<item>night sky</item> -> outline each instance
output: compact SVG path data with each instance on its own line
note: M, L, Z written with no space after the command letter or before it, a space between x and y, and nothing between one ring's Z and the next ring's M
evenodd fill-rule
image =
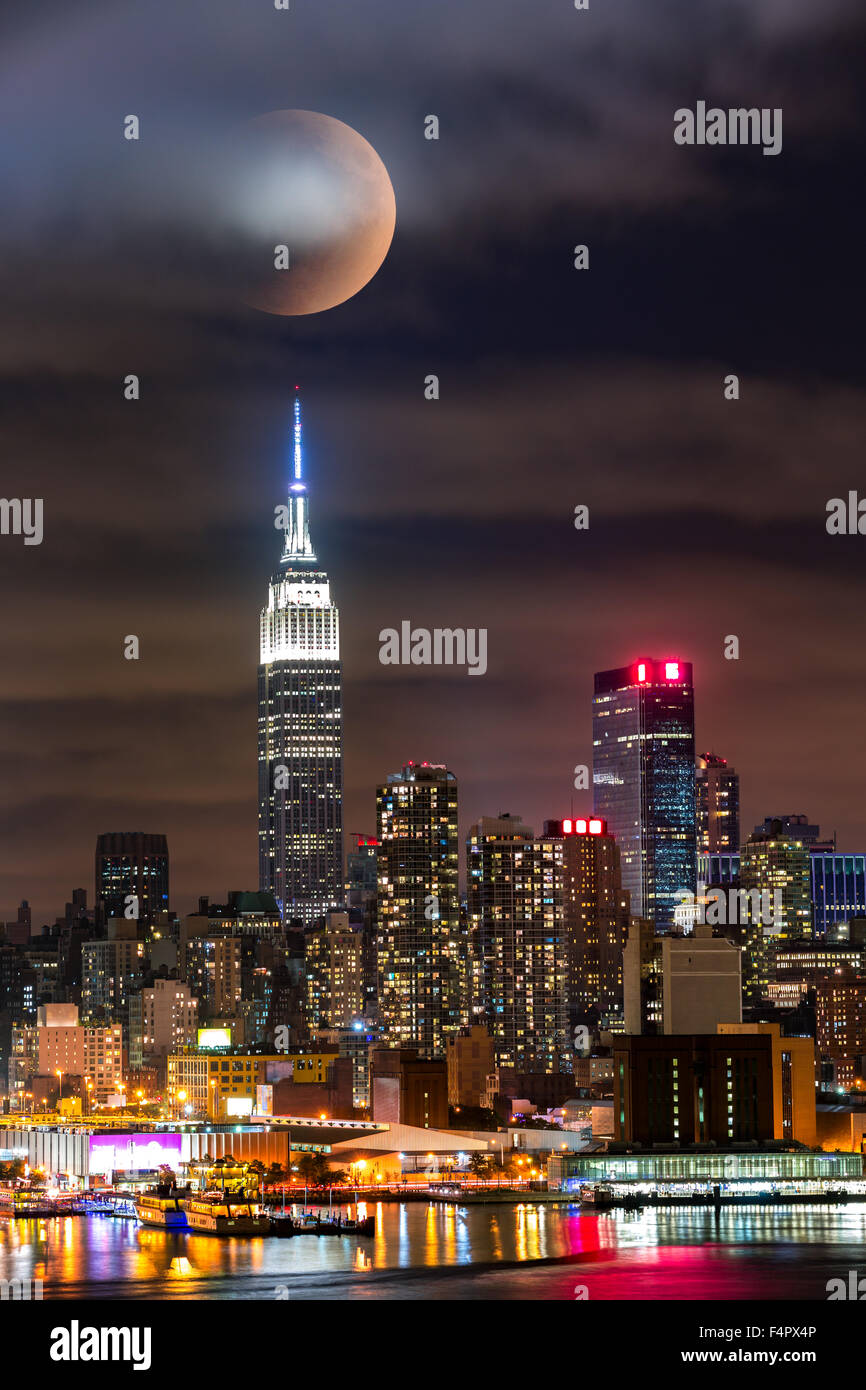
M581 13L567 0L295 0L288 14L264 0L44 0L0 19L3 496L45 499L43 545L2 536L0 921L30 898L36 926L55 917L76 885L93 892L93 847L99 831L139 829L169 836L174 910L256 884L256 677L259 613L282 546L272 510L285 497L293 384L301 382L314 542L341 610L344 669L346 831L374 831L375 784L411 758L447 763L460 778L461 824L507 809L535 824L589 804L571 785L574 765L591 763L592 672L648 655L694 662L698 745L727 757L741 773L744 831L769 814L805 812L849 850L865 851L866 537L826 534L826 502L866 483L863 461L863 159L866 11L854 0L595 0ZM357 297L321 315L282 319L247 308L225 291L236 190L220 185L221 148L235 124L272 109L324 111L360 131L386 162L397 197L397 233L384 267ZM415 625L488 628L488 674L379 665L379 631L406 618ZM784 109L784 149L677 147L673 111L697 103ZM141 375L142 400L123 401L126 373ZM141 141L123 141L123 116L140 115ZM726 373L740 375L740 401L722 399ZM141 660L123 660L123 636L140 636ZM590 271L573 269L575 244L590 245ZM441 400L424 401L427 374L440 375ZM740 661L723 659L725 635L740 637ZM591 508L588 533L572 526L579 503ZM439 142L423 139L428 113L441 121Z

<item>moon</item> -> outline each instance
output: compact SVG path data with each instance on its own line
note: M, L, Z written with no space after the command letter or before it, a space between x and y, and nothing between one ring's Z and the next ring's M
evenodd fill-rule
M243 239L241 296L249 306L274 315L308 315L330 309L353 297L373 278L387 255L396 225L396 201L389 175L377 152L357 131L331 116L304 110L273 111L248 123L239 135L233 200Z

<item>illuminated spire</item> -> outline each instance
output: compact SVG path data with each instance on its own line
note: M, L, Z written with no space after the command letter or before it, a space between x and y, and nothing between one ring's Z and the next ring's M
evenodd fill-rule
M315 563L317 558L314 552L309 532L309 508L306 485L303 479L302 439L299 389L296 385L294 412L292 459L292 476L288 492L288 519L282 565L291 565L306 562Z

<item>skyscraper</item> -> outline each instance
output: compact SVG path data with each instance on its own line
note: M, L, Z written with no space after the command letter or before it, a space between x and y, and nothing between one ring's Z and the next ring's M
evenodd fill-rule
M315 1031L322 1029L348 1029L363 1020L366 1003L364 984L364 938L362 926L350 924L348 912L336 911L329 913L324 924L305 935L306 955L307 1017L310 1028Z
M545 821L544 841L562 838L564 877L562 911L567 964L566 992L569 1012L569 1027L572 1031L589 1010L596 1009L602 1017L623 1013L623 953L629 929L629 896L622 888L619 849L604 820L597 818L568 818L561 821Z
M83 1022L89 1024L122 1022L126 1026L129 998L141 988L145 959L145 944L138 939L136 921L114 918L109 924L107 939L100 939L82 943L81 970L81 1013Z
M866 855L824 851L810 846L812 888L813 928L816 939L825 938L832 927L841 922L847 922L853 917L866 917Z
M467 841L467 887L470 931L481 1005L478 1012L492 1032L497 1065L523 1072L571 1071L575 1027L593 1009L603 1016L622 1012L622 953L628 925L628 899L620 887L618 850L600 819L547 821L542 837L509 813L482 818L471 828Z
M260 889L274 893L285 921L297 918L309 925L343 901L342 778L342 709L338 611L331 599L328 576L320 567L310 538L307 488L303 477L300 401L295 397L292 474L285 511L285 542L279 569L270 582L268 601L260 619L260 663L258 673L259 873Z
M682 892L696 893L696 836L693 685L691 663L645 659L628 666L596 674L593 717L594 815L606 819L620 849L623 888L630 894L632 914L654 921L658 931L670 930Z
M478 958L483 1015L493 1037L496 1065L522 1072L551 1072L570 1069L571 1055L567 1000L568 955L563 916L564 878L562 840L539 841L519 818L506 813L496 817L483 817L471 828L467 841L467 879L469 922L474 954Z
M379 1002L384 1039L388 1044L417 1048L423 1058L444 1057L446 1038L465 1024L460 995L461 978L458 861L457 783L455 775L442 765L412 762L377 788L378 942Z
M723 758L709 752L698 756L696 763L696 798L698 854L734 853L739 849L739 776Z
M134 919L147 926L169 908L169 856L166 836L137 832L101 833L97 839L95 858L95 896L97 913L103 921L111 917Z
M811 859L808 846L786 832L781 821L772 822L769 832L755 831L741 851L739 904L744 949L743 970L744 1003L755 1006L768 996L773 954L780 945L791 940L806 940L812 936Z
M813 853L818 851L833 853L836 847L836 833L822 840L820 825L811 823L805 814L784 814L783 815L766 817L762 824L756 825L754 835L770 835L777 834L779 830L789 838L801 841Z

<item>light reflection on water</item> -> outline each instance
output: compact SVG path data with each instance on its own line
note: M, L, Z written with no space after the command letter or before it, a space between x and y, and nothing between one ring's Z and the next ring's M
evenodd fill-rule
M219 1238L139 1226L135 1221L99 1216L0 1222L0 1278L43 1279L45 1298L274 1298L276 1285L288 1286L290 1298L573 1298L576 1280L590 1284L599 1298L825 1298L826 1280L857 1268L866 1235L866 1206L742 1207L722 1210L648 1208L641 1213L598 1212L526 1202L513 1206L462 1207L429 1203L376 1204L376 1237Z

